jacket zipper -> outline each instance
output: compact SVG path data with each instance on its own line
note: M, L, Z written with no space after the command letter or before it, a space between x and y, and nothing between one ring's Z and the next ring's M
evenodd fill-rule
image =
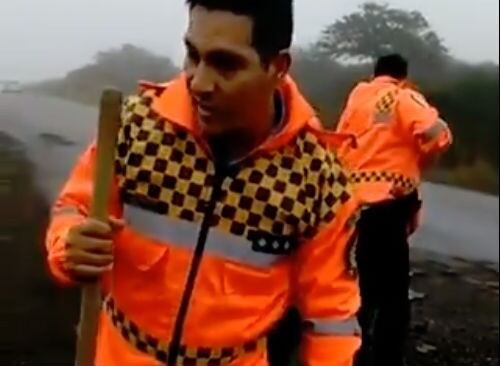
M211 219L215 210L217 201L222 191L222 184L226 176L216 173L214 181L213 190L205 213L203 219L200 232L188 274L183 294L181 298L180 305L174 326L172 340L168 354L167 366L176 366L178 357L181 350L181 345L183 334L184 326L186 319L196 280L203 256L210 227Z

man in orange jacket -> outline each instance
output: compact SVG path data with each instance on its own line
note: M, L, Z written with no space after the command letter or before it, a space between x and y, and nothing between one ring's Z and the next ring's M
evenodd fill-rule
M421 205L418 190L422 171L428 163L451 144L451 133L447 125L439 116L437 111L429 105L421 94L409 87L407 82L408 62L399 55L389 55L379 59L375 69L375 77L372 81L360 83L351 94L337 131L354 135L358 141L355 148L346 145L338 151L341 158L348 166L358 199L367 207L362 211L359 227L357 258L361 289L362 303L360 321L363 331L363 344L359 359L359 365L390 366L404 366L404 347L409 321L409 253L408 236L416 229L415 222Z
M287 74L290 63L289 49L292 36L292 0L264 1L188 0L190 20L185 39L187 54L183 74L167 84L143 83L139 94L129 97L124 107L116 157L116 167L109 223L87 219L96 151L93 145L82 155L55 204L46 242L50 269L56 280L65 285L101 280L105 298L100 321L95 365L100 366L187 366L198 365L267 366L266 337L292 303L300 309L306 326L302 344L303 365L312 366L351 366L360 340L356 314L360 303L358 285L347 258L354 235L358 206L351 194L347 176L331 150L331 144L338 142L337 136L322 131L313 111Z

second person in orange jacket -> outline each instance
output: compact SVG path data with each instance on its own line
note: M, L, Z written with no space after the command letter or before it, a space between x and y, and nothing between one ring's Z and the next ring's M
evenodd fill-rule
M189 26L185 39L187 54L183 74L171 82L160 85L144 83L139 94L129 98L124 107L116 159L114 193L109 208L112 217L106 224L87 219L95 160L95 147L91 145L79 160L55 205L47 239L51 272L59 282L68 285L101 278L105 299L99 326L95 366L219 366L267 366L266 337L292 303L299 307L307 325L302 347L303 364L309 366L350 366L360 343L356 314L359 305L358 280L349 268L349 248L353 241L358 206L352 195L347 177L330 148L336 137L322 131L313 111L287 74L290 63L289 50L293 29L292 1L218 0L189 0Z
M401 56L396 54L380 57L375 68L375 77L369 82L361 82L351 94L336 131L352 135L358 140L355 147L345 144L340 151L340 157L348 167L357 197L365 207L360 217L357 256L362 298L360 320L363 330L363 343L358 366L403 366L405 343L409 321L409 252L408 237L416 228L416 218L420 209L419 188L422 172L431 161L450 146L452 138L448 125L441 119L437 110L430 105L421 94L408 85L408 62Z

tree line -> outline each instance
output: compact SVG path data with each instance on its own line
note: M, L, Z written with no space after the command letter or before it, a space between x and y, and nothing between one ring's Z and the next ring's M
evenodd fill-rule
M394 52L401 53L410 60L412 81L440 111L442 115L452 125L456 142L431 175L431 179L498 194L499 148L499 64L471 64L453 57L443 41L420 12L403 10L371 2L359 6L358 10L336 21L324 29L317 41L310 45L293 49L294 60L292 74L299 84L301 89L318 111L325 125L334 127L349 93L356 83L370 78L375 60L381 55ZM103 87L113 85L126 92L132 92L140 79L159 81L166 81L180 71L170 59L133 45L128 45L98 53L91 64L69 73L62 79L47 81L31 86L32 90L85 103L95 104Z

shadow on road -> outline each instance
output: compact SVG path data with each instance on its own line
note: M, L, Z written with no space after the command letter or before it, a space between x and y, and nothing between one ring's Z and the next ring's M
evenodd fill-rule
M0 132L0 204L2 208L0 216L0 296L0 366L55 365L71 365L73 357L74 338L78 307L78 294L75 290L62 291L55 286L47 274L44 258L43 240L44 232L48 218L48 204L34 185L33 167L24 154L24 147L22 143L5 134Z

